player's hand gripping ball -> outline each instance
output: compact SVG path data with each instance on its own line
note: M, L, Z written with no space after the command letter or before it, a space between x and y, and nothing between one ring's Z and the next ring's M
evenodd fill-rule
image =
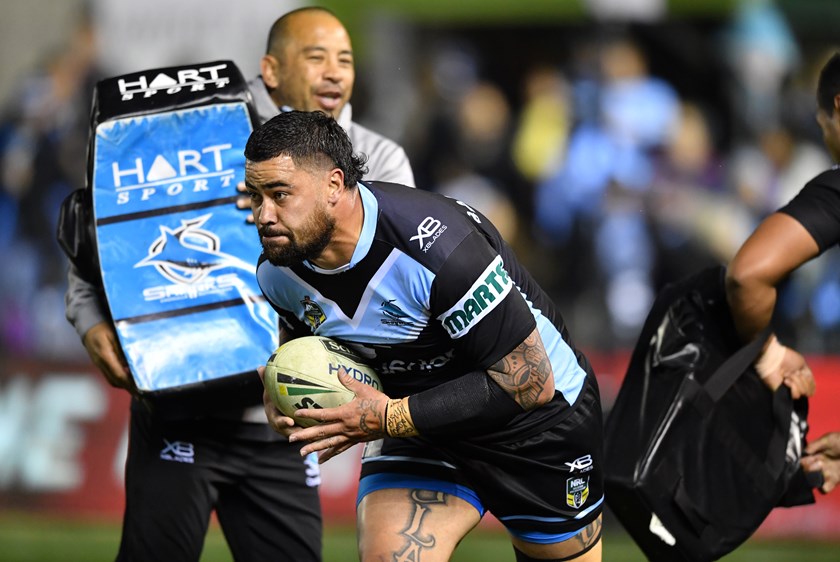
M308 336L291 340L278 348L267 361L264 377L266 391L275 406L285 415L294 419L297 425L307 427L317 424L316 420L295 417L293 413L298 409L325 408L339 407L356 396L339 382L338 373L343 368L356 380L382 391L381 383L375 371L363 362L357 354L346 346L334 340L318 336Z

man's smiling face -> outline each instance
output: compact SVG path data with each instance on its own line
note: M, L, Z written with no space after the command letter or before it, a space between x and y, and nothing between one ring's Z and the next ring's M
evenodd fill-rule
M274 73L264 73L264 78L274 101L279 106L285 105L301 111L311 111L320 110L332 115L336 119L351 97L355 78L352 47L347 31L335 17L327 13L315 11L298 14L290 21L285 40L278 50L266 56L273 69Z

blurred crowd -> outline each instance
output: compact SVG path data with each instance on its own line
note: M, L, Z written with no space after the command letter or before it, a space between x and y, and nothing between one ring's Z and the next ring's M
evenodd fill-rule
M767 2L747 2L713 30L718 51L701 54L710 60L709 87L725 93L713 103L678 77L687 70L671 57L671 74L652 70L666 55L640 42L632 27L593 28L558 61L522 54L522 78L514 85L490 74L481 48L451 29L440 31L436 48L395 49L396 57L408 52L416 59L404 90L411 96L391 96L390 105L406 99L394 131L383 130L405 146L420 188L442 192L471 204L491 218L560 307L580 346L607 351L632 347L658 290L665 284L713 264L726 263L759 221L789 200L813 176L832 165L814 120L816 72L831 51L831 45L801 46L781 13ZM0 353L44 357L85 357L78 338L63 318L66 261L54 240L59 202L72 190L84 185L92 84L104 74L97 64L96 29L86 21L63 47L45 55L42 64L21 80L0 111L0 288ZM778 322L787 342L808 353L836 352L840 326L840 260L832 254L799 272L782 289ZM374 121L383 111L363 102L366 91L375 100L390 77L372 70L354 98L359 122Z

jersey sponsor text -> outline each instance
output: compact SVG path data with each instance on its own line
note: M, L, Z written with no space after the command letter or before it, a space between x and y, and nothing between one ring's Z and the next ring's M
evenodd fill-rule
M438 317L452 339L456 339L465 335L479 321L493 310L505 297L510 292L512 284L504 265L501 256L497 256L484 271L464 296L450 309Z

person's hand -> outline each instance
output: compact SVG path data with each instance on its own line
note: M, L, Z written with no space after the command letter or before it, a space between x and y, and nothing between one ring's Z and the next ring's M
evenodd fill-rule
M83 344L92 361L102 373L111 386L127 390L133 394L137 394L137 389L126 360L124 356L114 327L109 322L102 322L95 325L84 334Z
M235 203L238 209L247 210L246 222L250 224L254 224L254 219L253 214L251 211L251 203L249 195L247 195L246 187L244 181L237 183L236 190L243 195L238 196Z
M816 390L816 386L813 374L810 368L802 355L796 351L790 348L786 348L785 357L782 366L783 383L790 388L793 399L797 399L804 396L809 397L813 396Z
M824 493L830 493L840 482L840 432L830 432L808 444L805 450L806 455L801 460L801 465L806 472L822 471L824 482L820 490Z
M346 370L341 369L338 374L339 381L349 390L355 394L355 399L336 408L309 409L300 409L295 412L295 416L310 418L321 423L314 426L303 429L290 436L290 441L310 441L301 450L302 456L317 451L323 451L319 456L319 462L323 463L359 443L382 438L386 435L385 424L386 405L388 404L388 396L356 380L347 374Z
M274 404L269 397L265 389L265 383L264 378L265 366L260 366L256 369L264 387L263 400L264 407L268 421L272 428L279 433L287 437L302 429L295 425L294 419L284 415Z
M794 350L779 343L774 334L760 357L756 360L755 365L756 370L762 380L770 389L775 391L778 387L784 384L790 388L793 399L797 399L803 396L813 396L816 386L812 371L801 354Z

